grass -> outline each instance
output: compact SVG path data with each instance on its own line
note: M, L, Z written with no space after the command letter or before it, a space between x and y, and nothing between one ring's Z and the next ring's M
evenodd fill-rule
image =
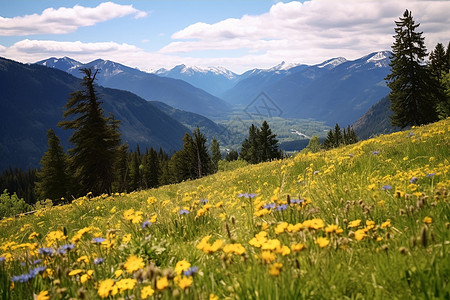
M450 119L438 123L380 137L326 152L299 154L293 158L256 165L249 165L196 180L133 193L82 197L67 205L41 209L33 215L0 220L0 294L3 299L32 299L34 294L40 299L103 298L208 299L450 299L450 261L449 257Z

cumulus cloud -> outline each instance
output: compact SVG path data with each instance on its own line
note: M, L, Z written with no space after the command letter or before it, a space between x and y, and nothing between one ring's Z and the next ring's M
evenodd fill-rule
M104 2L93 8L76 5L71 8L62 7L57 9L51 8L46 9L40 14L36 14L7 18L0 17L0 36L19 36L41 34L62 34L72 32L83 26L91 26L97 23L133 14L135 18L140 18L145 17L147 13L136 9L131 5L121 5L110 2Z
M162 48L159 52L166 53L185 53L208 50L229 50L246 49L249 53L262 51L282 59L305 63L316 63L326 58L337 56L345 56L350 59L367 54L371 51L390 49L393 39L395 22L403 13L406 8L411 10L416 21L422 23L420 28L424 33L428 47L433 48L436 42L446 42L450 34L450 13L450 1L368 0L348 0L344 1L326 0L313 0L302 3L293 1L288 3L279 2L273 5L269 12L259 15L250 16L246 15L238 19L234 18L226 19L216 23L210 24L200 22L191 25L173 34L172 37L175 41Z

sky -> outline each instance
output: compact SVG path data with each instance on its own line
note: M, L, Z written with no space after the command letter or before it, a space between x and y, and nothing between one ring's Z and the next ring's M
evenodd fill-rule
M316 0L294 1L254 0L176 0L97 1L93 0L0 0L0 56L26 63L32 63L52 57L60 58L66 56L84 63L100 58L117 62L146 71L155 71L161 68L171 68L179 64L202 67L219 66L238 73L255 68L269 68L284 61L288 63L317 64L331 58L340 57L355 59L373 52L392 49L395 23L406 9L410 10L416 23L421 23L417 31L422 31L428 51L432 50L439 41L446 46L450 40L450 1L415 0Z

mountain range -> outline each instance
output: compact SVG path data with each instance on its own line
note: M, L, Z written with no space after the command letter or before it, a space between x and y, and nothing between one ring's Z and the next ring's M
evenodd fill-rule
M159 70L155 74L175 78L182 79L200 88L207 89L212 94L222 98L235 107L248 112L251 116L254 111L254 105L258 105L258 97L263 93L266 101L275 109L277 116L303 119L312 118L323 121L332 126L337 122L344 126L354 122L378 101L389 93L384 79L390 70L389 66L391 53L387 51L379 51L355 60L348 60L342 57L333 58L316 65L292 64L282 63L269 69L253 69L238 75L228 70L217 68L203 69L195 67L177 66L170 70Z
M118 63L107 60L98 59L88 63L84 64L67 57L61 58L51 58L37 62L36 64L58 69L66 72L80 78L83 76L79 69L86 68L92 68L100 70L97 76L97 83L102 86L107 87L125 90L132 92L148 101L160 101L179 109L211 117L223 116L231 111L231 106L223 100L210 94L205 91L186 82L178 79L163 77L128 67Z

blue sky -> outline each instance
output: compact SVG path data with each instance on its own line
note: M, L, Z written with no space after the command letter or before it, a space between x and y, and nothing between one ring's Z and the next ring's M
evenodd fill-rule
M68 56L84 63L99 58L112 60L145 70L156 70L162 67L169 68L181 63L203 67L212 66L222 66L238 73L253 68L268 68L281 62L314 64L338 56L354 59L375 51L388 50L392 44L394 23L407 7L411 10L416 21L421 23L420 29L424 32L428 49L432 50L437 42L447 44L450 39L450 1L370 0L322 0L290 1L257 0L237 1L206 0L200 1L179 0L125 1L81 1L59 0L48 1L26 0L0 0L0 56L24 62L33 62L50 57Z

